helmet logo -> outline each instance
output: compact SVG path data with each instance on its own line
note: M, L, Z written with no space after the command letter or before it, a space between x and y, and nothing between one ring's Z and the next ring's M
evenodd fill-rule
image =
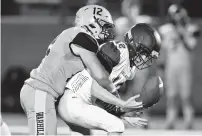
M139 39L139 43L141 43L144 39L144 37L142 35Z

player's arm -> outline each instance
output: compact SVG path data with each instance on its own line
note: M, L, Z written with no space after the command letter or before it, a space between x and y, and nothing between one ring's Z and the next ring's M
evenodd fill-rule
M142 102L137 102L134 100L140 96L137 95L133 97L132 97L126 101L124 101L115 96L109 92L107 91L103 88L94 80L93 81L91 91L92 95L97 98L107 103L112 104L118 106L122 108L131 109L138 109L142 108Z
M120 107L123 107L125 103L126 102L118 98L109 92L107 91L103 88L94 80L93 81L91 91L92 95L97 98L107 103L113 104Z
M97 42L88 35L84 33L81 33L77 35L73 41L70 47L73 53L81 58L84 64L89 70L92 77L103 87L109 91L112 92L116 91L116 90L115 86L111 83L109 79L109 75L102 65L98 59L96 55L97 49L98 51L98 47Z
M89 70L92 77L102 86L108 90L108 91L113 92L115 91L115 86L111 83L109 79L109 75L102 65L101 64L97 58L96 54L95 53L82 48L76 45L73 45L72 48L74 51L74 53L80 56L82 60L85 65Z

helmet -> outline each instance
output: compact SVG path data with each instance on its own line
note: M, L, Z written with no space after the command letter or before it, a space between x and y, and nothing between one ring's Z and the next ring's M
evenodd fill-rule
M145 23L139 23L134 26L125 34L124 39L126 43L128 46L130 63L131 67L135 66L140 70L151 66L152 64L152 60L158 58L161 47L161 39L159 33L153 28L152 27Z
M90 32L92 36L94 36L96 39L105 41L107 39L112 39L115 37L110 33L109 29L114 27L114 25L111 14L109 12L107 9L101 6L95 5L88 5L79 9L76 14L75 24L76 26L80 26L86 28L86 30Z
M188 24L189 18L187 12L184 8L179 5L175 4L171 5L168 9L168 15L169 19L174 25L179 24L183 26L187 26L185 25Z

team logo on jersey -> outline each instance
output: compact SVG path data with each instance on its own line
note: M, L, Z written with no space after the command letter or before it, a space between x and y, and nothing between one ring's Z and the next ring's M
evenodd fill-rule
M36 123L37 135L45 135L45 126L44 122L45 124L44 119L44 112L40 112L36 113Z

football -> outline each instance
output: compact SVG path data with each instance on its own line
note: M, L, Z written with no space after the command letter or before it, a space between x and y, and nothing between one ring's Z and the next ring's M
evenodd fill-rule
M148 79L144 84L141 92L140 93L140 97L138 99L143 102L143 106L144 108L148 108L152 106L157 103L160 99L162 95L163 91L163 83L160 77L156 76L153 76L149 78Z

